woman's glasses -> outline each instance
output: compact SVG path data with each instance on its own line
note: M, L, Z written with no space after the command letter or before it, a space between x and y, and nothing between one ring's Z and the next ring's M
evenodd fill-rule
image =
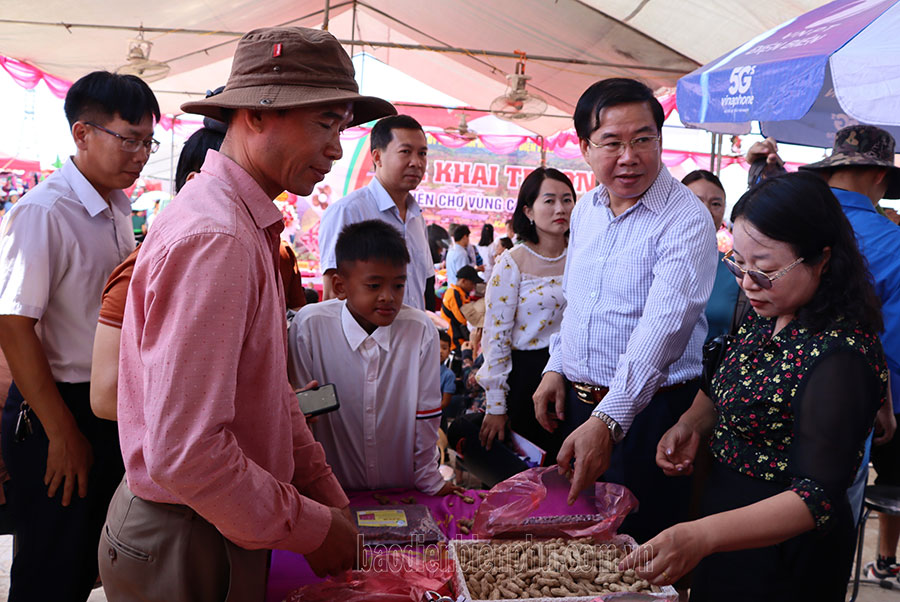
M743 279L744 275L749 276L752 281L763 289L771 289L775 280L779 279L800 263L805 260L801 257L783 269L772 275L766 273L759 270L747 270L738 265L731 257L735 251L731 250L725 255L722 260L731 273L739 279Z

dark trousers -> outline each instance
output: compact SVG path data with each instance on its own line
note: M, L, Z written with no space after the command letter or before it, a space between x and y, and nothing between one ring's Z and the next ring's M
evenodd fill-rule
M548 348L533 350L511 350L511 369L507 382L509 388L507 398L507 410L510 428L539 447L546 452L544 466L555 465L558 453L564 439L561 432L550 433L537 422L535 415L533 396L541 382L543 370L550 357Z
M691 495L691 477L667 477L655 463L656 447L663 434L676 423L679 418L691 405L699 387L699 381L692 381L674 390L657 393L645 409L637 415L625 439L614 447L609 468L602 477L603 481L624 484L639 500L639 508L625 519L619 531L632 536L640 543L646 542L663 530L688 518L688 511ZM561 428L567 435L588 419L594 406L580 401L571 386L567 386L566 419Z
M90 408L88 383L57 383L58 390L82 433L92 445L93 463L89 473L87 498L80 498L75 491L68 507L61 506L63 486L59 487L54 497L47 498L47 487L44 483L48 453L48 439L38 417L31 411L32 434L18 443L15 439L15 428L23 397L13 382L3 411L2 424L2 454L11 478L6 490L15 526L17 549L12 565L9 601L86 600L98 576L96 550L109 501L124 473L116 423L95 417Z

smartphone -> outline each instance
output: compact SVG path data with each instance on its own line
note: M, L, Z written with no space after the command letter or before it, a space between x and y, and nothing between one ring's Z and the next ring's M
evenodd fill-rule
M340 405L337 396L334 384L325 384L318 387L296 393L301 411L307 417L315 416L330 412L339 409Z

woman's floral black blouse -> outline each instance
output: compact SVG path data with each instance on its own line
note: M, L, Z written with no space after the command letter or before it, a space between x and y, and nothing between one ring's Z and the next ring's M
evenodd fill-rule
M774 319L761 317L751 312L732 341L713 380L712 393L719 417L710 442L716 460L739 472L766 481L781 482L805 501L819 530L829 524L836 496L844 496L862 457L862 445L873 423L875 413L886 397L887 370L880 342L877 337L851 324L840 322L822 332L810 332L795 319L773 337Z

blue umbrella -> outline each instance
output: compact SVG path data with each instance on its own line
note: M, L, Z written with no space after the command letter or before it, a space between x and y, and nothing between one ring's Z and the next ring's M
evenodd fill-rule
M677 85L677 107L683 123L718 133L747 133L751 121L760 121L762 134L784 142L831 148L835 132L846 125L864 123L884 127L900 141L900 0L836 0L770 30L720 58L680 79Z

